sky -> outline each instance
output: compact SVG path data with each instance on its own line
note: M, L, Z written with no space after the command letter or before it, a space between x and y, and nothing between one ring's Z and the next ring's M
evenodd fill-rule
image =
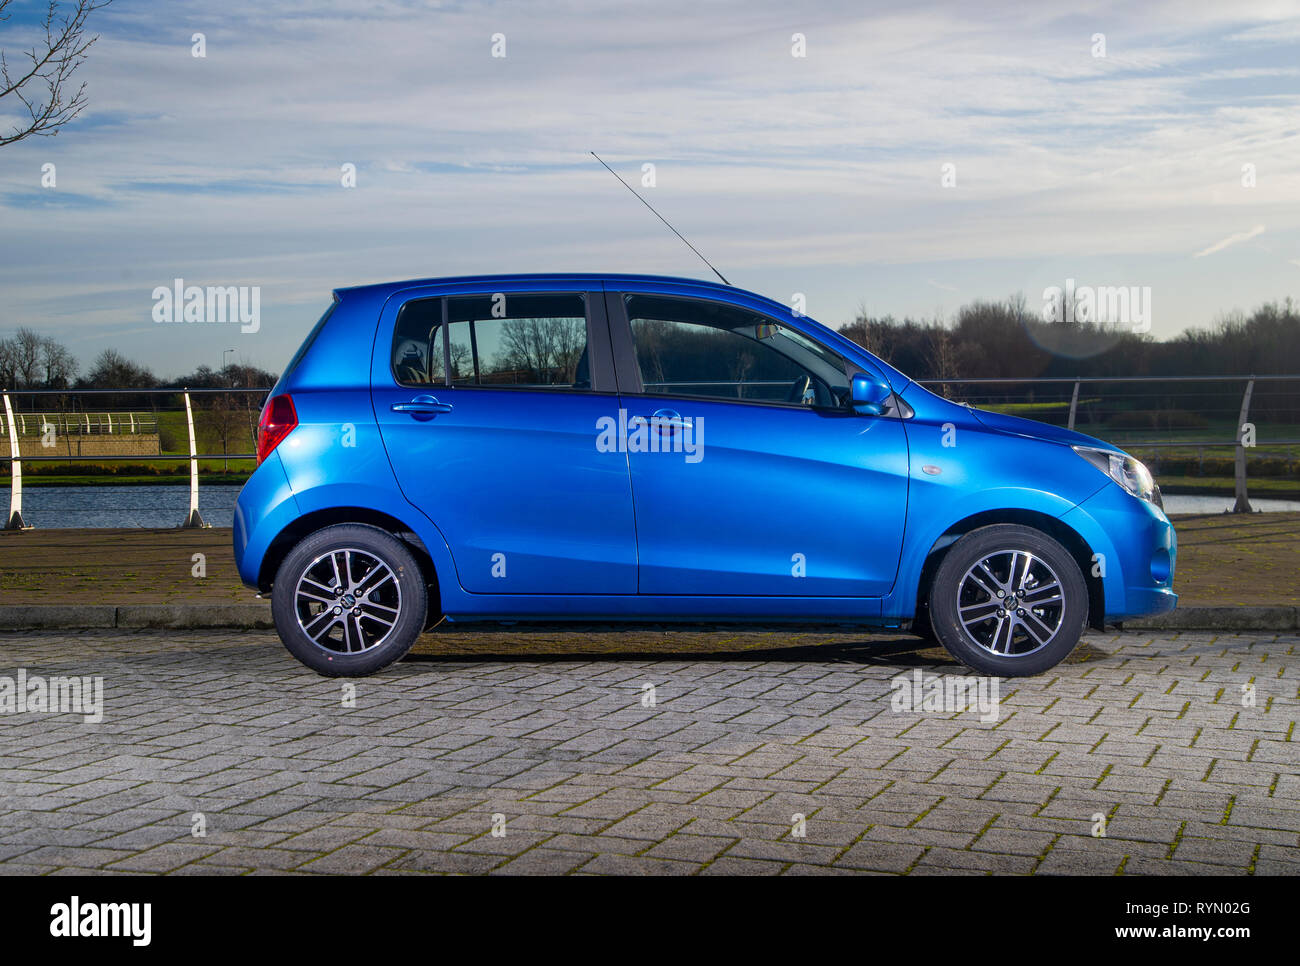
M712 277L709 269L589 156L597 151L735 284L788 303L801 292L809 315L834 327L857 314L951 318L964 303L1022 292L1036 311L1050 286L1127 286L1149 291L1150 334L1161 339L1300 292L1300 4L1263 2L795 3L788 0L477 3L117 0L90 21L99 38L81 72L90 106L58 135L0 147L0 339L25 325L65 342L83 363L110 347L168 377L232 359L279 371L338 287L398 279L501 272L606 271ZM260 325L154 322L155 288L184 284L260 287ZM12 0L0 45L9 54L28 44L44 1ZM9 97L0 101L0 131L14 123ZM54 164L55 186L41 184L45 164ZM642 187L643 165L653 164L654 185ZM344 186L344 165L355 165L355 187Z

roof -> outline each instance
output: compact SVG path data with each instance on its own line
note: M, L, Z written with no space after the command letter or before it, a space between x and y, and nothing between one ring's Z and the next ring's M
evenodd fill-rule
M628 282L633 283L676 283L714 289L722 293L742 292L752 295L759 294L705 279L670 276L618 273L503 273L484 275L421 278L336 288L340 295L351 293L385 296L404 289L429 285L480 283L515 283L532 279L563 282L570 281L583 284Z

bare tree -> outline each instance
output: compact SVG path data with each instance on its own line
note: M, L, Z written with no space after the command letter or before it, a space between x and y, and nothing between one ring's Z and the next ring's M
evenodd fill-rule
M197 419L199 432L204 432L219 442L224 456L229 454L231 443L242 442L241 436L248 428L248 408L245 402L239 399L236 394L221 393L211 396L205 411L201 411ZM223 459L223 471L229 471L228 459Z
M116 389L151 388L157 385L157 381L152 372L145 366L131 362L115 349L105 349L95 359L90 370L83 381L85 388L112 388Z
M45 39L14 57L22 66L11 66L8 54L0 50L0 113L17 115L21 118L10 131L0 133L0 147L33 136L52 136L81 113L87 103L85 82L73 89L73 76L84 61L88 50L99 37L85 34L86 21L93 11L107 5L112 0L77 0L70 11L61 11L59 0L50 0L41 22ZM12 0L0 0L0 22L7 21L12 15L6 12Z
M43 337L30 328L20 327L12 340L13 350L13 364L15 372L15 382L29 388L39 384L42 345L44 341Z
M1024 324L1028 307L1028 301L1024 292L1020 290L1008 296L1006 303L1007 308L1010 313L1020 324Z
M663 361L663 352L673 323L660 320L646 319L637 319L632 322L633 336L637 349L637 357L642 369L643 379L648 374L654 377L645 381L651 385L662 385L665 380L665 371Z
M561 373L560 378L563 383L571 384L575 381L577 368L586 345L586 326L584 320L555 320L552 329L552 366Z
M956 357L957 353L952 334L943 324L941 319L937 317L934 324L925 330L925 350L931 373L935 378L946 379L954 377L957 373ZM945 383L936 388L940 395L949 396L949 385Z
M742 351L738 353L729 352L727 362L729 373L734 384L737 398L745 398L745 384L756 364L756 359L753 353L748 351Z
M41 362L44 373L45 388L56 389L66 388L75 378L79 370L79 363L66 347L52 338L46 337L41 340L40 348Z
M557 318L533 319L520 318L507 321L502 328L503 347L496 365L499 369L525 371L531 381L546 383L573 383L585 341L585 325L581 320Z
M454 342L450 345L451 377L453 381L472 380L474 376L474 369L470 346L461 342ZM438 360L432 360L429 366L430 373L438 371Z
M13 340L5 339L0 341L0 388L9 389L17 388L16 371L16 354Z

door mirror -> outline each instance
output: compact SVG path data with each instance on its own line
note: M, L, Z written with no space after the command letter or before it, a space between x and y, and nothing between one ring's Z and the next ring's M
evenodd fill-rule
M893 392L880 377L858 372L851 377L851 406L856 412L866 415L881 415L885 410L885 404Z

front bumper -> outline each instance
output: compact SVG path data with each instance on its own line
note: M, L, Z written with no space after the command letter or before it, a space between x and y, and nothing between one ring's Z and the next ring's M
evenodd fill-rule
M1104 593L1106 622L1165 613L1176 608L1178 597L1173 590L1177 552L1176 532L1161 509L1128 493L1113 482L1064 515L1061 520L1081 535L1093 550L1092 575L1101 579Z

